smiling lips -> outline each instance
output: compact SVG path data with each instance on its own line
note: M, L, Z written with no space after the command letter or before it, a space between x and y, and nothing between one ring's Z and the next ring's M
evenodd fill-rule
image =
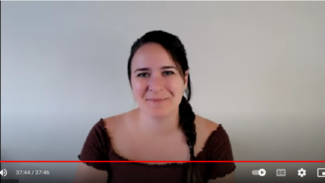
M151 99L146 99L146 101L154 102L155 103L159 103L164 101L168 99L169 98L149 98Z

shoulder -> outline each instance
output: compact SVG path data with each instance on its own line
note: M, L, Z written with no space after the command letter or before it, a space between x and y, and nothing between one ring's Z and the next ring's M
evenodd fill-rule
M105 150L110 142L111 134L111 133L115 134L115 132L119 131L125 117L129 112L125 113L116 115L104 118L99 118L101 119L94 124L93 124L89 132L88 133L86 140L84 143L84 151L90 149L96 149L105 148Z
M195 123L200 126L204 127L206 129L214 130L218 128L219 124L218 123L204 117L199 115L196 115L196 119Z
M123 121L125 114L126 113L121 113L123 114L118 114L113 116L105 117L107 118L102 118L102 125L107 129L111 129L116 128L119 124L120 126L120 122Z
M213 133L214 132L218 130L219 130L220 124L209 119L203 117L199 115L196 115L195 121L196 129L198 135L203 135L203 134L207 135L207 137Z
M211 136L227 136L228 138L228 134L222 125L209 119L203 117L198 115L196 115L196 117L195 122L197 131L203 133L201 134L206 134L210 137Z
M127 122L131 120L129 120L130 118L132 119L135 114L135 110L131 110L123 113L118 114L108 117L102 119L102 124L106 130L112 133L119 130L124 128L125 127Z
M205 144L203 149L202 154L205 160L210 161L231 161L228 163L209 163L207 166L206 172L208 179L212 182L217 179L216 183L217 182L233 182L233 177L236 166L234 162L234 158L232 148L229 137L226 131L222 125L210 120L200 116L196 116L196 122L195 120L197 131L197 136L198 140L204 138L204 142Z
M200 116L196 116L196 118L197 138L204 142L204 150L208 153L211 158L212 154L213 156L218 159L222 157L216 157L219 156L224 156L225 154L230 155L226 158L232 159L232 151L230 141L228 134L221 124L219 124L206 118Z

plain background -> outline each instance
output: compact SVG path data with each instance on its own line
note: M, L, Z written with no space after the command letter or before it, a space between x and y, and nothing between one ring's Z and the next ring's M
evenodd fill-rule
M164 30L179 36L187 49L193 88L193 97L191 103L196 113L223 125L230 137L236 160L325 160L325 2L320 2L1 2L1 160L77 160L77 156L90 129L99 119L131 110L136 107L127 79L127 61L132 43L146 32L153 30ZM17 166L30 168L42 166L52 170L52 175L59 172L71 180L77 164L14 164ZM238 176L245 176L250 167L261 167L255 164L238 164ZM2 163L2 168L14 166Z

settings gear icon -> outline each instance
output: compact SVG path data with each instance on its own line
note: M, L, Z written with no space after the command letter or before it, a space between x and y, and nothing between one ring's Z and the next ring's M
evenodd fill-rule
M306 170L302 168L298 170L298 176L302 177L306 176Z

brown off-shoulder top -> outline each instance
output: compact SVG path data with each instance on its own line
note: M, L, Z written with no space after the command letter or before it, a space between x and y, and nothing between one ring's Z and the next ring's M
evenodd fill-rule
M186 183L187 170L189 163L179 163L157 164L150 164L134 162L127 163L85 163L88 165L100 170L108 171L108 183ZM105 127L103 118L94 125L90 131L85 141L80 154L78 157L82 161L130 161L115 152L110 143L110 137ZM202 161L233 161L233 153L228 135L223 127L219 123L219 127L210 134L202 151L197 154L197 160ZM199 169L206 183L209 180L223 177L231 173L235 170L236 166L233 162L221 163L212 163L199 163Z

